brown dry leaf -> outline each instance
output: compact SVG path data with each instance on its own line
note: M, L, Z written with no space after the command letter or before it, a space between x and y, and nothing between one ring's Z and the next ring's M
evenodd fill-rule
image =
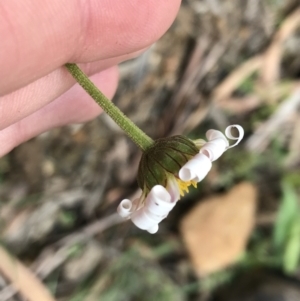
M300 142L300 116L299 112L297 112L297 116L293 130L289 145L289 152L286 158L285 159L285 166L289 168L291 168L295 167L299 164L300 160L299 156Z
M227 193L219 196L212 197L196 206L183 220L181 224L181 232L187 248L190 254L196 273L200 276L204 276L222 269L235 262L245 249L250 234L255 222L256 196L257 194L256 189L251 183L243 182L235 187Z
M26 300L31 301L55 301L46 287L40 282L38 278L17 259L7 252L4 248L0 247L0 271L12 284L19 292L20 294L24 296Z

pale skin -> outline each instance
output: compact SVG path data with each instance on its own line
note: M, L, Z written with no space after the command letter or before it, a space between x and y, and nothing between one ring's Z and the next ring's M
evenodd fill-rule
M68 62L78 63L91 79L108 98L112 98L117 87L118 79L118 72L117 65L121 62L137 56L163 35L173 22L180 5L180 0L74 0L70 1L54 0L50 1L42 0L0 0L0 156L5 155L19 144L32 138L50 129L72 123L84 122L93 118L101 113L101 109L74 81L63 65Z

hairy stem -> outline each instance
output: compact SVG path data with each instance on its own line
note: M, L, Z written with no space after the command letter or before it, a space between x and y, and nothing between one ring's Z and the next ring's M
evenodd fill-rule
M148 136L139 128L126 116L100 91L80 68L75 64L71 64L69 63L65 65L68 70L71 74L82 87L96 102L120 127L129 137L134 143L144 151L154 144L153 140Z

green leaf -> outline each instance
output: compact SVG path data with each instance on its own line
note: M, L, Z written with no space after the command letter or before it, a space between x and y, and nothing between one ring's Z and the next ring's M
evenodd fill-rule
M275 225L273 240L274 245L278 252L279 251L285 249L286 240L290 233L293 222L300 214L299 211L297 196L293 189L285 182L283 185L283 198L279 207L279 210Z

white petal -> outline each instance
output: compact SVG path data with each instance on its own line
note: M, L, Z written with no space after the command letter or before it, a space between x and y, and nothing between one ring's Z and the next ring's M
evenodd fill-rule
M228 147L228 141L227 143L221 138L216 138L211 141L206 143L200 150L200 154L201 153L207 156L211 161L215 161L216 160L223 154L226 149L227 145Z
M151 190L146 199L145 203L145 207L144 207L148 214L152 216L152 214L153 214L160 217L164 217L172 210L176 203L177 202L171 202L171 197L167 190L162 186L160 185L155 185Z
M236 143L232 145L227 147L227 149L229 149L238 145L243 138L244 136L244 129L239 125L230 125L232 126L228 126L225 130L225 135L226 135L228 139L237 140L237 142ZM230 129L235 128L238 130L238 137L233 136Z
M132 207L132 203L129 199L126 199L122 200L117 209L118 214L123 218L126 218L130 216Z
M155 217L157 216L147 214L147 213L144 207L140 209L132 214L131 219L134 224L139 228L143 230L147 230L152 228L159 223L162 219L163 218Z
M204 179L204 178L210 170L212 166L212 163L210 159L205 155L201 153L199 153L190 160L181 168L179 172L179 176L181 180L186 181L194 180L198 182L199 182Z
M154 225L151 229L150 227L147 231L151 234L153 234L157 232L159 228L158 224Z
M209 142L210 141L211 141L215 139L223 139L226 144L227 147L229 145L228 141L225 136L221 131L211 129L206 132L206 136Z
M151 190L145 200L144 206L138 210L132 213L131 218L132 222L139 228L143 230L147 230L149 233L153 233L157 232L158 228L158 224L164 219L173 208L177 202L171 202L171 197L168 191L164 187L160 185L155 185Z

